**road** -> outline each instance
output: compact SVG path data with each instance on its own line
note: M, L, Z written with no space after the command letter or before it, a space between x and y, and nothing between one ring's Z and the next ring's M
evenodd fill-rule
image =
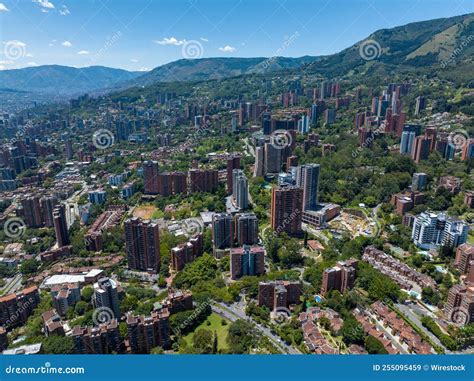
M425 327L422 324L419 317L412 311L410 307L403 304L396 304L395 306L417 326L436 344L445 349L446 353L450 353L451 352L444 347L444 346L437 337L433 334Z
M22 277L21 274L17 274L3 287L2 292L4 295L13 293L14 292L21 287L21 281Z
M320 240L325 241L323 242L327 245L329 242L329 238L322 233L322 232L311 227L307 224L302 224L302 229L307 232L312 234L318 238Z
M381 324L375 315L369 312L368 313L369 315L375 322L376 327L384 332L389 339L390 339L391 343L395 345L402 355L403 354L408 354L407 349L406 351L400 343L399 340L386 329L383 324Z
M212 310L216 313L232 321L233 322L239 319L250 321L255 324L255 328L268 338L272 343L276 347L283 353L292 354L301 354L301 352L289 345L282 341L280 337L274 334L267 328L263 326L258 324L249 317L242 311L232 305L228 306L222 303L217 303L212 306Z

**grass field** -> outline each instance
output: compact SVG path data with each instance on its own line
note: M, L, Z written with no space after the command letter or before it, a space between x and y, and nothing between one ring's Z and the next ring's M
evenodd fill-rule
M154 205L142 205L134 209L133 214L134 217L138 217L143 219L147 219L158 218L159 216L155 215L160 212Z
M226 341L228 331L230 322L226 320L228 325L222 325L222 320L223 318L213 312L201 325L197 327L195 331L185 336L184 339L188 345L192 346L192 339L195 332L200 329L204 329L209 330L217 333L218 343L218 349L227 349L228 347ZM209 321L210 325L207 325Z

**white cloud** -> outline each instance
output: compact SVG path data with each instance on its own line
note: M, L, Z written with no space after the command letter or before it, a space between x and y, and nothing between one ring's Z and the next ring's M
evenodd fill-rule
M236 48L228 45L224 46L226 47L219 47L219 51L227 53L230 53L235 52Z
M72 43L68 41L63 41L61 45L65 47L72 47Z
M0 61L0 65L4 67L6 65L10 65L14 63L14 61L10 60L2 60L4 61Z
M39 65L35 62L28 62L27 65L28 66L32 67L33 66L37 66Z
M207 38L201 37L200 40L204 42L208 42L209 40Z
M33 54L32 53L28 53L24 56L26 57L30 57L29 58L33 57Z
M82 51L78 51L77 54L80 55L86 55L90 54L90 52L86 50L80 50Z
M130 61L134 63L138 63L140 61L137 59L130 59Z
M70 14L70 12L68 8L67 8L64 4L60 10L59 8L59 14L63 16L71 15Z
M0 12L7 12L10 10L2 3L0 3Z
M164 38L161 40L155 40L154 42L160 45L172 45L179 46L185 43L186 41L185 39L181 40L179 40L174 37L169 37L171 38Z
M33 3L35 3L39 5L44 8L49 9L54 9L55 7L53 3L47 0L33 0Z
M143 71L144 72L152 70L146 67L142 67L137 71Z

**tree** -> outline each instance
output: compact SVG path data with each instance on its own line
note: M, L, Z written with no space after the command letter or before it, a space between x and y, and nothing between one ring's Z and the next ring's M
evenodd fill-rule
M217 333L218 332L214 331L214 337L213 344L212 353L215 354L218 352L218 338Z
M367 336L365 340L365 348L369 354L388 354L388 352L384 347L382 343L379 340L372 336Z
M209 354L213 353L213 348L214 340L213 333L209 330L203 329L199 329L194 333L192 341L194 350L200 354Z
M253 324L242 319L238 319L230 325L227 337L227 342L232 353L249 353L250 349L255 348L258 344L260 340L260 336L258 332L254 328Z
M89 305L84 301L78 301L75 306L74 311L76 315L83 315L86 311L87 310Z
M88 286L86 287L84 287L82 291L82 298L85 302L90 303L90 302L92 298L93 292L94 292L92 287Z
M42 340L42 345L41 352L47 354L70 354L74 353L74 344L73 340L71 336L67 336L63 337L61 336L53 335L49 336Z
M29 275L37 272L38 269L40 265L39 261L38 261L34 259L28 259L23 262L20 266L20 272L25 275Z
M155 355L159 354L163 354L164 352L163 348L161 347L155 347L150 350L150 354L155 354Z
M343 339L346 344L359 344L363 343L364 333L363 329L359 322L351 315L349 315L344 321L341 331Z

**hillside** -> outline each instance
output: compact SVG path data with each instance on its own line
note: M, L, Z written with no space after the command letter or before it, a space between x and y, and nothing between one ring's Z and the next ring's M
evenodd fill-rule
M461 67L472 68L474 52L474 13L460 16L413 23L389 29L378 30L365 39L338 53L323 58L319 61L306 66L305 72L322 74L329 77L342 76L355 73L377 72L381 73L404 72L418 71L428 75L438 74L449 78L458 76L469 75L469 69L466 74Z

